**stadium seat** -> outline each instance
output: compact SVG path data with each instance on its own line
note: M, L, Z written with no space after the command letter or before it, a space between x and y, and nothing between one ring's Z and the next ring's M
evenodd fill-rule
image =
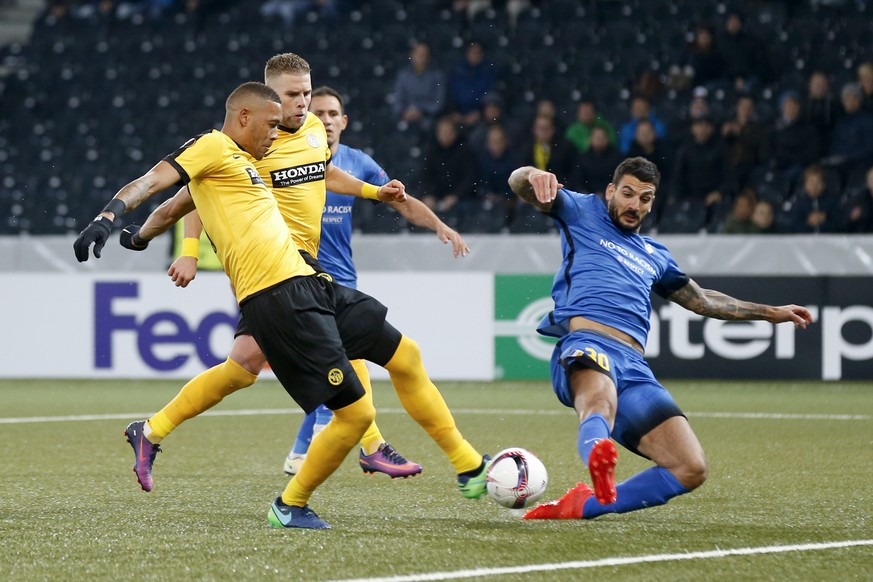
M700 201L678 201L667 205L662 212L658 224L658 233L685 234L698 233L706 229L707 210Z
M349 3L347 11L329 25L309 15L292 27L276 26L240 0L227 0L207 18L175 10L156 20L134 15L123 18L38 20L29 42L0 47L0 56L12 72L0 80L0 136L15 136L0 145L0 186L6 176L34 172L33 192L55 192L39 168L43 155L66 174L139 174L144 163L164 156L186 139L220 122L221 95L242 81L260 77L261 62L278 51L299 50L313 65L313 83L336 85L347 97L353 124L345 134L350 143L370 148L390 172L412 177L418 173L423 136L413 131L398 131L387 98L396 71L406 64L410 43L415 37L431 42L436 65L446 68L459 58L463 42L475 39L486 44L486 53L500 68L498 87L509 119L525 119L536 100L547 95L556 100L564 124L573 120L573 105L582 95L595 97L602 112L615 126L627 119L627 93L639 74L657 62L659 73L678 60L691 25L702 19L718 24L735 4L717 0L555 0L537 2L520 15L512 30L503 2L476 14L472 20L443 0L377 0ZM826 69L836 87L855 78L857 64L873 58L873 21L866 3L850 1L837 4L759 0L748 14L747 28L760 38L779 38L766 44L776 79L764 87L757 106L762 119L772 117L779 94L787 88L804 91L810 70ZM69 181L64 203L48 200L42 207L18 205L25 216L0 215L2 232L17 230L59 232L91 214L93 188ZM780 174L764 171L753 174L753 184L783 199L789 194ZM686 103L686 95L678 92L655 104L656 111L668 123ZM531 218L513 227L518 230L551 229ZM683 220L664 217L668 228L688 228ZM713 106L729 107L733 97L727 94ZM5 204L12 190L0 188L0 200ZM32 134L39 124L46 128L40 136ZM387 219L377 228L395 229ZM842 189L857 183L852 175Z

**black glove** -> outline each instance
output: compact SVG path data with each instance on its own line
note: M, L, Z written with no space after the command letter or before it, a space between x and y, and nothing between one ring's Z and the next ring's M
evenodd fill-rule
M141 226L133 224L131 224L123 228L120 235L120 244L126 248L135 251L143 251L148 247L149 241L142 239L139 234Z
M110 235L112 226L112 221L105 217L97 217L79 234L73 245L76 257L79 262L84 262L88 260L89 256L89 250L91 243L94 243L93 253L95 258L100 258L102 250Z

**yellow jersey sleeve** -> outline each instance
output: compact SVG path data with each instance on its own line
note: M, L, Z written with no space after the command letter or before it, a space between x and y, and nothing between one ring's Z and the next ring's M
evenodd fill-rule
M201 134L189 140L173 153L163 159L170 163L180 174L182 184L186 185L191 181L192 175L195 177L213 170L217 164L220 164L220 159L223 153L223 142L212 138L202 139L216 132L212 130ZM196 143L198 147L193 147Z

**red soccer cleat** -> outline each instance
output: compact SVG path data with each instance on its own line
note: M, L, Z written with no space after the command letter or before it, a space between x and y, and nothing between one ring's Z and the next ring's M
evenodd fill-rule
M603 505L614 503L617 498L614 470L618 459L617 450L614 443L609 439L602 439L594 445L590 455L588 464L595 495L599 503Z
M595 494L594 492L587 484L579 482L574 488L568 490L566 494L556 501L540 504L524 514L523 519L527 520L538 519L582 519L583 507L588 498Z

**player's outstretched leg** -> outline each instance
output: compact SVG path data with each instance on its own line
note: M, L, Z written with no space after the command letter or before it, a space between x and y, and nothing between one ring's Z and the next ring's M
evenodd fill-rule
M161 449L159 445L151 443L144 435L144 428L146 421L137 421L128 425L124 433L128 442L133 449L135 456L135 462L133 470L143 491L148 492L152 490L153 486L153 479L151 471L154 460L157 454Z
M583 508L587 500L594 496L594 492L587 484L579 482L575 487L568 490L566 494L557 500L546 503L542 503L525 513L523 519L527 520L542 519L580 519L583 515Z
M437 388L430 380L422 363L420 350L416 342L403 336L390 360L384 366L388 371L401 403L410 415L431 437L446 454L458 475L458 485L463 497L477 499L483 497L486 493L485 475L490 458L479 453L463 437L455 424L453 416Z
M572 518L591 519L610 513L624 513L666 504L672 498L690 492L669 471L661 467L652 467L631 477L616 487L617 495L616 502L604 505L596 499L593 490L584 483L580 483L561 498L555 501L539 505L526 513L523 519L568 519Z
M159 443L179 425L185 421L196 416L212 407L229 394L253 384L257 379L257 375L252 374L229 357L226 361L203 372L187 383L172 401L147 421L140 421L130 424L125 431L125 435L134 450L135 456L134 470L140 485L144 491L150 491L153 486L152 467L156 453L160 451Z
M624 513L666 504L671 498L690 492L667 469L655 466L634 475L617 486L617 501L606 505L596 502L587 501L583 510L583 517L588 520L609 513Z

